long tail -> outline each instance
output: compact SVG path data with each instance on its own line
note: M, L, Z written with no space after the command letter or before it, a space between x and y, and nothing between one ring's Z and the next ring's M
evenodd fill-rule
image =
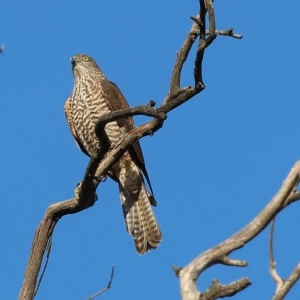
M138 198L134 200L126 191L121 185L119 185L121 201L126 225L127 232L132 235L135 245L137 252L142 255L142 254L158 247L162 239L162 234L151 207L153 196L146 190L144 182L142 182Z

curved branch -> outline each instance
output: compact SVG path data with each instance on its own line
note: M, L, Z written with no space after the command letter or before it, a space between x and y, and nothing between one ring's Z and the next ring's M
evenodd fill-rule
M164 100L163 104L167 103L170 101L180 93L180 80L182 68L188 56L192 46L199 34L199 28L198 23L194 22L187 37L184 42L181 48L177 54L177 56L176 60L171 79L169 96L168 94L167 98Z
M300 160L293 167L290 172L279 191L263 210L248 225L228 239L216 246L204 252L179 271L180 284L181 288L182 299L199 299L201 294L198 290L196 284L197 279L204 270L213 265L221 263L225 257L235 250L241 248L261 232L279 212L285 208L285 202L293 191L295 187L299 182L300 174ZM298 274L298 269L296 269L294 273Z
M270 258L270 268L269 266L270 273L272 277L276 284L276 291L274 296L272 300L280 300L284 298L288 293L292 287L300 277L300 265L299 263L291 274L288 279L284 279L279 276L276 270L276 263L274 258L273 241L274 231L275 221L275 217L271 222L271 227L269 240ZM285 202L292 199L295 201L293 197L297 192L292 192Z
M276 292L281 288L283 284L283 280L282 279L278 274L276 268L276 264L274 256L273 238L274 236L275 218L271 221L271 226L269 240L269 248L270 262L269 271L271 275L271 276L275 282L277 287L276 290Z
M112 268L110 279L106 287L100 291L93 295L88 298L87 299L87 300L91 300L94 299L99 296L105 292L109 289L110 289L112 282L114 274L114 265Z
M155 101L151 100L148 105L142 105L117 111L112 112L102 116L97 122L95 129L96 128L102 127L104 128L107 123L118 120L118 119L125 118L130 116L141 115L149 116L160 119L165 120L167 117L165 113L161 111L154 108L155 104L156 104Z

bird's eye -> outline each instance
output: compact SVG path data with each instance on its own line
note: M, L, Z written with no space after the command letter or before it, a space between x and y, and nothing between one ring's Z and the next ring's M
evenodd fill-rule
M84 61L87 61L88 59L87 55L86 57L85 55L83 58Z

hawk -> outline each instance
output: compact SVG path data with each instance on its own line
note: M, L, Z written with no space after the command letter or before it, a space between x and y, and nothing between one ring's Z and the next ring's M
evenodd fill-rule
M111 112L129 107L128 103L118 87L107 79L93 58L84 54L79 54L71 58L72 68L75 81L72 95L67 100L64 108L69 127L74 138L81 151L90 157L95 155L101 146L101 140L98 139L95 133L95 125L98 119L103 115ZM127 232L132 235L137 252L141 254L158 247L162 239L161 231L153 213L151 205L156 206L150 181L147 172L140 144L136 140L106 174L118 183L120 195L126 227ZM127 132L129 132L135 128L134 122L132 117L127 117L107 124L104 129L112 144L117 143L120 138ZM146 188L144 178L147 180L151 193Z

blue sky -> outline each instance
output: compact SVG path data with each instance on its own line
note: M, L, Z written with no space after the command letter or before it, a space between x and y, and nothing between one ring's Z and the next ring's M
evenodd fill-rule
M241 41L220 36L206 52L203 71L206 90L181 107L170 113L164 127L152 137L146 137L141 142L148 170L158 204L155 212L164 236L161 246L156 250L141 257L136 254L132 240L126 233L116 184L110 180L100 185L98 192L99 200L94 207L75 215L63 217L54 233L52 251L48 267L36 299L85 299L105 286L110 276L111 266L115 264L115 275L111 289L101 299L179 299L179 284L171 269L171 265L184 266L197 255L227 238L244 226L264 207L278 190L289 171L300 155L299 122L299 52L300 38L296 30L299 26L300 4L295 0L286 5L268 0L254 6L252 2L232 0L215 2L217 29L235 27L235 32L245 35ZM89 159L79 151L72 139L64 117L63 106L74 85L69 58L78 53L86 53L94 57L109 79L116 83L132 106L147 103L151 98L160 104L168 91L170 77L176 55L192 23L189 16L198 12L198 1L107 1L30 1L19 1L1 1L0 22L0 43L5 45L4 53L0 57L1 106L0 115L1 149L1 189L2 207L0 211L1 227L0 233L1 299L16 299L22 283L34 231L50 204L73 197L76 185L82 178ZM242 268L215 266L206 271L198 282L199 288L204 291L215 277L225 284L246 276L254 283L234 299L270 299L276 288L268 272L268 229L261 234L242 249L231 254L231 258L247 260L250 267ZM300 260L299 211L297 203L289 207L277 218L275 232L275 255L279 274L286 278ZM192 84L193 56L186 63L182 78L183 85ZM286 299L297 299L300 292L300 284L296 285ZM135 122L140 123L148 119L140 117Z

